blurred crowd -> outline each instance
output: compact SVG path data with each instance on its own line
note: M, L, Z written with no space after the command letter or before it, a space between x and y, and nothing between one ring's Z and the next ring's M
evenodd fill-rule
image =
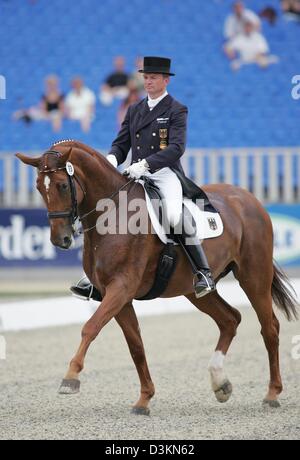
M281 0L281 5L286 19L300 21L300 0Z
M82 77L78 76L73 77L70 84L71 87L67 94L63 94L60 88L59 78L55 75L48 75L45 79L45 88L38 104L27 108L20 107L13 115L13 120L21 120L29 124L34 121L47 121L51 123L54 132L59 132L62 127L63 120L67 119L79 122L82 132L89 132L92 123L95 117L95 112L97 95L91 89L86 86ZM125 60L123 56L118 56L114 59L112 71L100 86L98 96L101 104L105 107L111 106L115 99L121 100L117 114L117 123L120 126L130 105L144 97L143 75L137 71L143 67L142 58L136 58L136 69L131 73L127 73L125 69Z
M117 113L117 125L120 126L130 105L144 98L143 75L137 71L143 67L142 58L137 57L134 70L128 74L126 70L126 64L124 56L116 56L113 62L111 71L100 86L97 94L85 85L83 77L75 76L70 83L71 88L67 94L63 94L60 89L58 76L54 75L47 76L45 80L45 88L38 104L27 108L22 107L13 114L13 120L22 120L28 124L34 121L47 121L51 123L54 132L59 132L62 127L63 120L68 119L78 122L83 132L88 132L95 117L97 96L103 107L111 106L116 99L120 101ZM251 64L263 68L279 62L278 56L271 54L270 47L263 33L262 20L267 20L270 24L275 25L278 18L277 10L267 6L257 13L248 8L243 1L234 1L232 11L224 21L224 44L223 48L225 55L229 61L232 70L237 71L243 66ZM300 0L278 0L284 19L300 21Z
M266 18L272 25L276 20L276 11L266 7L258 16L253 10L247 9L243 1L238 1L233 4L233 12L226 18L224 26L224 39L225 37L224 51L227 57L231 62L231 67L234 71L240 69L242 65L255 64L262 68L266 68L271 64L277 63L279 60L277 56L271 54L268 42L262 32L261 18Z
M261 20L265 20L274 26L278 17L277 10L269 6L265 7L257 14L253 11L247 8L243 1L236 1L233 5L231 14L226 18L224 26L224 36L225 40L224 49L225 54L230 61L232 70L238 70L243 66L249 64L255 64L261 68L265 68L272 64L280 62L278 56L271 54L268 42L262 31L262 24ZM283 14L284 19L291 20L300 21L300 0L280 0L280 8Z

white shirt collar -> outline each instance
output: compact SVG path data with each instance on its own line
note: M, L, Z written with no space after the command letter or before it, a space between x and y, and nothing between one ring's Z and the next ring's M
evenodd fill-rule
M147 101L150 111L165 97L169 94L168 93L166 90L162 95L155 99L151 99L149 95L148 94L148 99Z

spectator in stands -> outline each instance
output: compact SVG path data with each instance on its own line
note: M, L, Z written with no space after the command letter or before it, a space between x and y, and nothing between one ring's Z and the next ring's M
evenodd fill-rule
M76 120L80 122L81 127L82 131L87 132L90 130L91 123L94 117L95 113L95 106L96 98L94 93L88 88L84 86L83 80L79 77L74 77L71 83L73 89L66 95L65 105L66 117L72 120Z
M250 10L245 8L243 1L238 1L233 4L233 14L231 14L226 18L224 28L224 35L226 40L230 40L238 35L243 33L245 21L249 21L252 23L255 30L259 31L261 26L261 22L258 16L254 12Z
M54 75L50 75L46 80L46 91L41 100L41 108L45 118L51 121L53 129L53 131L58 132L61 128L62 120L64 109L63 102L64 98L63 94L59 91L59 83L58 78Z
M256 31L256 25L249 21L244 22L244 31L240 34L225 44L224 49L226 55L232 62L231 66L233 70L238 70L242 65L254 63L264 68L273 63L278 62L278 57L269 54L269 46L264 36L260 33Z
M281 0L281 7L284 13L285 18L287 19L300 21L300 0Z
M277 19L277 11L272 7L265 7L264 9L260 11L259 16L267 21L272 25L273 25L276 23Z
M125 63L125 59L121 56L119 56L114 59L114 71L109 75L100 89L99 98L102 104L106 106L110 106L115 98L124 99L128 96L128 74L124 71Z
M59 81L56 75L49 75L45 80L45 92L42 96L39 105L30 107L27 109L21 109L13 114L13 118L17 120L21 119L25 122L29 123L32 121L40 121L45 120L51 122L53 131L57 133L61 129L63 113L64 109L63 104L64 97L59 88Z
M135 72L133 72L130 76L128 84L129 90L136 90L142 98L145 97L144 84L144 79L143 75L139 71L143 66L143 58L137 56L135 64L136 66Z
M135 103L140 101L141 99L139 91L136 89L131 89L126 99L123 100L118 110L117 117L118 124L118 128L119 130L123 122L128 109L131 105ZM143 59L142 61L142 67L143 65Z

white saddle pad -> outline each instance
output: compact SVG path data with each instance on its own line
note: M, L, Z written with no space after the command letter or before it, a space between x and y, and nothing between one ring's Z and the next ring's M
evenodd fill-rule
M184 197L184 204L190 212L196 224L197 233L197 237L201 240L210 238L214 238L220 236L223 232L223 223L219 214L217 213L203 211L190 199ZM149 215L153 228L155 232L163 243L165 244L170 241L165 232L162 226L159 222L158 217L154 209L150 198L145 190L146 199L147 207ZM138 181L144 186L143 180Z

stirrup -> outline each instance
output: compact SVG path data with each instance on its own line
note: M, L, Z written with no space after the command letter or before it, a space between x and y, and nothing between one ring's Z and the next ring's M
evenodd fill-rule
M193 285L194 283L195 294L196 298L200 298L216 290L215 284L210 271L206 272L206 273L200 270L198 270L196 274L195 272L194 278Z
M77 283L75 286L71 286L69 290L73 293L71 294L78 299L87 301L91 300L93 289L90 288L91 284L87 281L87 277L83 276Z
M88 281L85 282L85 284L81 282L89 279L85 276L79 280L75 286L71 286L70 289L72 293L73 296L80 299L81 300L90 301L92 297L94 289L94 286ZM83 284L82 286L79 284Z

